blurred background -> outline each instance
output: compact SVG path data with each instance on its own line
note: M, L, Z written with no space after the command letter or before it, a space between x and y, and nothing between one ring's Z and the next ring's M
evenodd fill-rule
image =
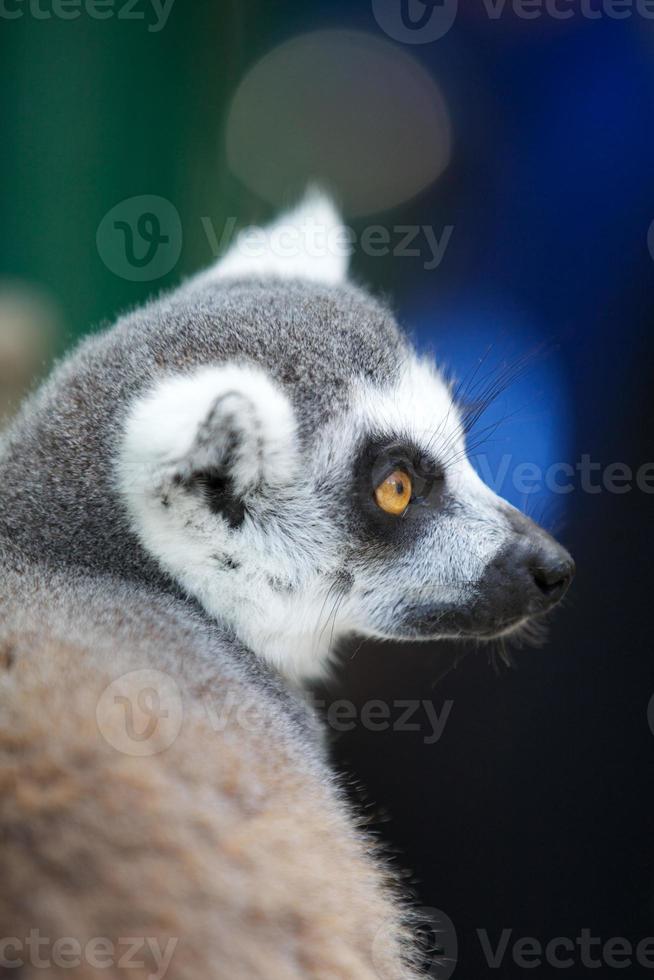
M264 221L296 199L309 178L318 178L339 197L353 235L353 275L390 299L402 323L471 393L494 377L515 376L480 422L473 443L477 466L493 487L555 532L578 560L577 579L542 648L516 653L514 668L496 670L486 653L447 646L351 644L338 676L319 697L390 704L396 721L399 702L430 703L446 723L436 739L422 706L407 725L366 726L335 733L334 753L355 798L409 880L420 905L446 914L459 937L455 976L476 978L488 972L478 929L497 947L503 928L512 930L507 955L491 975L519 978L526 970L512 958L511 945L522 937L576 939L584 928L604 942L622 936L635 945L654 933L654 733L654 668L651 633L654 468L641 478L653 456L654 191L654 22L638 6L592 2L539 6L445 0L249 0L176 0L57 5L55 0L13 0L0 13L0 101L2 118L0 276L0 415L7 420L24 391L78 338L212 261L243 224ZM516 478L521 463L542 474L562 464L550 480ZM624 463L622 483L605 486L607 467ZM576 954L570 975L583 977L594 968ZM432 961L432 976L447 977L453 966ZM530 971L539 977L559 973L546 963ZM629 976L652 973L633 959Z

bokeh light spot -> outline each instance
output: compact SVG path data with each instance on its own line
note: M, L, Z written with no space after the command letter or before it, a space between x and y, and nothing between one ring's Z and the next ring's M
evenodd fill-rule
M451 130L446 104L435 81L412 56L391 43L362 32L326 30L295 37L269 52L250 70L235 93L227 121L226 141L229 166L248 188L276 207L284 206L297 197L311 180L321 182L336 195L347 215L360 216L394 207L428 187L446 168L451 152Z

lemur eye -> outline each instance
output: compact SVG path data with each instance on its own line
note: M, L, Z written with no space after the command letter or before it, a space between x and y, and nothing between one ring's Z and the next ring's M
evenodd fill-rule
M401 469L395 469L376 488L374 494L376 502L383 511L394 516L401 516L406 510L412 498L412 480L408 473Z

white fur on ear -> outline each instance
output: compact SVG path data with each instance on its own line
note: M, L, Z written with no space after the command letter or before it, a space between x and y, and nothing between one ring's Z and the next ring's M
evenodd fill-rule
M290 401L261 369L228 364L200 369L194 373L166 378L135 404L128 418L118 461L120 483L124 496L138 509L143 500L171 479L192 477L193 473L214 467L220 468L229 455L230 476L238 492L246 492L256 485L279 486L285 483L297 463L296 422Z
M252 543L262 531L252 526L251 509L279 498L293 489L300 462L295 416L291 402L265 371L253 366L226 365L201 368L190 373L163 378L148 393L134 402L126 419L115 462L116 487L124 503L131 527L147 552L190 595L195 596L209 614L228 623L244 623L242 636L250 636L252 613L260 599L266 580L262 567L271 575L284 574L283 545L272 549L265 543L263 555L255 556ZM214 478L218 497L206 498L207 477ZM262 636L268 635L270 623L263 623Z
M336 285L346 280L352 245L351 237L331 199L323 192L315 188L309 190L298 206L282 215L272 224L265 227L251 227L240 232L235 242L225 255L202 277L209 279L276 277L286 279L296 278Z

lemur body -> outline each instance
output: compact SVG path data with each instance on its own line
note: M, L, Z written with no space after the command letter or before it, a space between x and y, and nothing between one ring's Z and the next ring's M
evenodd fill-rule
M386 309L347 281L342 258L274 255L251 262L238 243L222 264L83 343L26 405L0 446L1 649L5 651L0 738L4 777L0 831L7 841L0 910L16 936L38 925L56 935L174 935L180 940L173 969L175 977L411 977L411 951L403 931L403 913L332 780L317 722L296 685L324 673L338 637L353 632L382 637L492 636L508 631L556 602L569 582L573 567L565 551L485 487L466 461L461 422L447 386L432 365L417 358ZM164 671L181 688L185 719L175 744L146 760L117 752L100 730L95 708L108 683L141 668ZM203 702L208 693L222 703L254 704L265 725L210 725ZM339 221L329 202L315 196L285 221L334 229Z

